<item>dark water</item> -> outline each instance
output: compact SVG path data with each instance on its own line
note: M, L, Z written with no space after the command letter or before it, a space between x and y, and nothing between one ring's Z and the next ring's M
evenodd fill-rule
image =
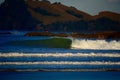
M120 72L0 72L0 79L3 80L119 80L120 78Z

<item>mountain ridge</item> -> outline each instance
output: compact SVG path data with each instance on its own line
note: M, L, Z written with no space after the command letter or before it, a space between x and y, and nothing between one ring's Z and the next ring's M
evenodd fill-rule
M94 20L95 19L102 17L108 17L113 20L118 21L120 22L120 14L118 13L113 12L109 11L103 11L101 12L97 15L93 16Z
M66 6L60 3L55 3L51 4L50 2L46 1L33 1L29 0L31 1L26 1L26 3L29 7L33 7L31 8L33 9L29 8L29 10L33 16L34 17L38 19L39 20L38 18L42 18L43 22L46 24L52 23L58 21L64 22L65 21L72 21L76 20L74 21L78 20L76 21L81 20L79 18L71 14L70 13L71 10L71 13L74 12L77 14L77 13L81 13L81 14L85 15L85 19L90 17L91 16L86 13L82 12L81 12L76 9ZM48 11L50 13L58 15L59 16L54 16L44 15L46 16L42 15L42 17L39 13L39 15L36 14L38 13L33 10L35 9L40 9ZM45 19L48 18L50 19Z

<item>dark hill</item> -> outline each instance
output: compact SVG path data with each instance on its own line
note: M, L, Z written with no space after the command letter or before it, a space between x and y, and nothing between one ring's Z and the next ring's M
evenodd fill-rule
M27 6L28 4L28 9L32 15L32 16L38 20L43 22L43 24L47 24L45 25L50 24L56 22L62 22L75 21L82 20L80 19L85 20L90 19L91 17L90 15L81 11L79 11L76 9L72 7L68 7L60 3L56 3L58 2L52 4L48 1L36 1L28 0L30 1L26 1Z
M36 21L31 15L27 9L28 6L25 4L24 0L5 0L5 2L1 4L0 9L0 29L4 29L7 30L5 29L10 30L10 29L13 30L17 30L15 29L20 30L25 30L32 29L30 30L34 29L35 25L36 25Z
M73 7L70 7L66 6L59 2L51 3L49 1L45 0L37 1L39 0L5 0L5 2L1 4L0 9L0 30L31 30L56 31L75 31L73 32L80 31L120 31L120 14L106 11L104 12L100 12L100 14L98 15L92 16L82 11L80 11Z
M105 17L115 21L119 21L120 23L120 14L108 11L103 11L105 12L100 12L99 14L94 16L93 19L97 19L103 17Z

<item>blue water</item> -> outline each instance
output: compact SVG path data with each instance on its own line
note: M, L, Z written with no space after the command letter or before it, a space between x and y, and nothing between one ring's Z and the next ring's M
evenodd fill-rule
M0 72L0 80L47 80L119 80L120 78L120 44L120 40L104 40L90 39L86 40L86 39L73 38L72 40L74 40L72 43L71 47L73 46L74 48L67 49L61 48L46 48L31 46L21 46L17 45L17 46L7 44L9 43L7 42L14 41L34 40L40 40L52 38L54 37L43 37L45 36L39 37L28 37L23 35L27 32L17 32L19 33L11 34L0 34L0 70L12 70L10 71L6 71ZM108 70L119 70L119 71L109 72L104 72ZM20 71L17 70L24 70L24 72ZM65 69L67 69L71 72L69 72ZM51 71L49 72L45 71L47 70ZM65 72L61 72L62 69ZM25 72L28 70L30 72ZM34 73L34 70L38 70L36 71ZM56 71L56 72L54 71L55 69Z
M105 40L91 39L87 39L73 38L69 37L67 38L72 40L71 48L67 49L63 48L53 48L30 46L25 46L13 45L7 44L14 41L34 40L40 40L52 38L54 37L50 37L42 36L43 37L38 36L34 36L30 37L26 36L23 35L27 32L16 32L12 34L0 34L0 69L9 69L13 68L17 69L21 68L40 69L61 69L65 68L76 69L120 69L120 40ZM37 62L39 63L36 63ZM22 64L23 63L25 64Z

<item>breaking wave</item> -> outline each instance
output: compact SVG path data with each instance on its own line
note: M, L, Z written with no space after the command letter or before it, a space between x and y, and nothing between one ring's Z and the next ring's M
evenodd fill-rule
M101 50L99 49L104 50L110 50L108 49L116 50L120 50L120 41L113 40L109 41L103 40L92 40L78 39L72 39L72 41L71 48L74 49L97 49Z

